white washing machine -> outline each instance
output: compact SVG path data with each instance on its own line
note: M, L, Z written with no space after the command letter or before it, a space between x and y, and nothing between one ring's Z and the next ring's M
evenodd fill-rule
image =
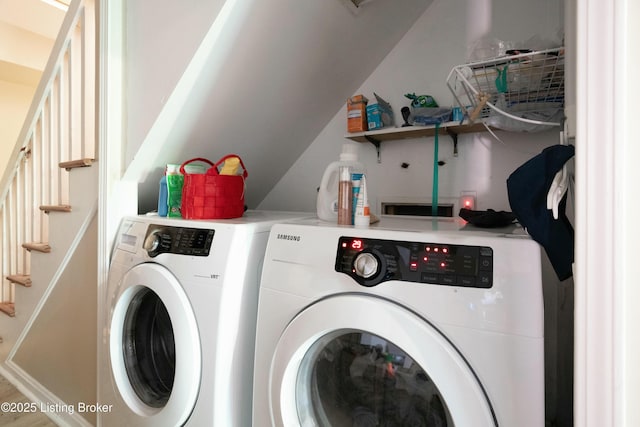
M109 281L99 309L98 400L105 410L97 415L100 426L251 426L251 393L259 277L269 230L274 223L302 217L299 213L248 211L242 218L216 221L193 221L146 216L124 218L120 227L112 256Z
M538 427L545 425L543 303L540 247L517 228L489 231L468 226L457 220L399 220L385 217L379 225L364 229L331 225L312 220L273 226L269 240L261 279L254 374L254 426L323 426L441 426L472 427L499 426Z

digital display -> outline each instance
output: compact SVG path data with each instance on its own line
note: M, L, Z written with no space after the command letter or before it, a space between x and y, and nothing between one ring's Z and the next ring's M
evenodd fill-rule
M183 243L186 247L190 248L201 249L205 247L207 243L207 239L209 234L209 230L194 229L191 235L187 234L185 235L186 239L183 239Z
M341 242L342 249L343 248L347 248L358 251L362 249L363 249L363 243L362 239L354 239L352 240L346 240Z
M195 256L208 256L211 248L215 231L211 229L176 227L169 227L161 225L150 225L147 231L146 240L150 238L151 242L156 241L156 244L150 243L153 247L149 254L152 256L156 256L162 253L168 253Z
M374 281L396 280L451 285L488 288L492 286L493 280L493 250L488 247L460 245L452 244L399 241L353 237L340 237L335 267L336 271L348 274L360 282L371 282L358 276L353 262L361 252L370 252L384 270Z
M176 241L174 244L175 253L179 253L193 255L208 255L214 232L214 230L186 228L181 228L176 234Z

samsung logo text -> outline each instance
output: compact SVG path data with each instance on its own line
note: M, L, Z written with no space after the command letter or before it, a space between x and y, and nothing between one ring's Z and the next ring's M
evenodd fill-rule
M301 236L297 235L282 234L280 233L278 234L277 235L277 239L280 240L285 240L298 242L301 240Z

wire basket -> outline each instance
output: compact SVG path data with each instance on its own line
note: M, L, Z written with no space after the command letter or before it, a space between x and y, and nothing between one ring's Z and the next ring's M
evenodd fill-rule
M482 120L486 124L499 129L521 131L537 131L560 125L564 116L564 47L547 50L521 53L460 65L453 68L447 78L447 84L457 103L470 121Z

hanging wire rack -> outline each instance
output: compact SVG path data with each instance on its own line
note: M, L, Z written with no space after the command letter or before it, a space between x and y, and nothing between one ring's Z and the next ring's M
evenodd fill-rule
M534 131L547 129L551 126L560 126L564 116L564 47L552 49L526 52L518 51L511 55L455 66L447 78L447 84L459 106L471 122L481 119L486 125L499 129L519 131Z

